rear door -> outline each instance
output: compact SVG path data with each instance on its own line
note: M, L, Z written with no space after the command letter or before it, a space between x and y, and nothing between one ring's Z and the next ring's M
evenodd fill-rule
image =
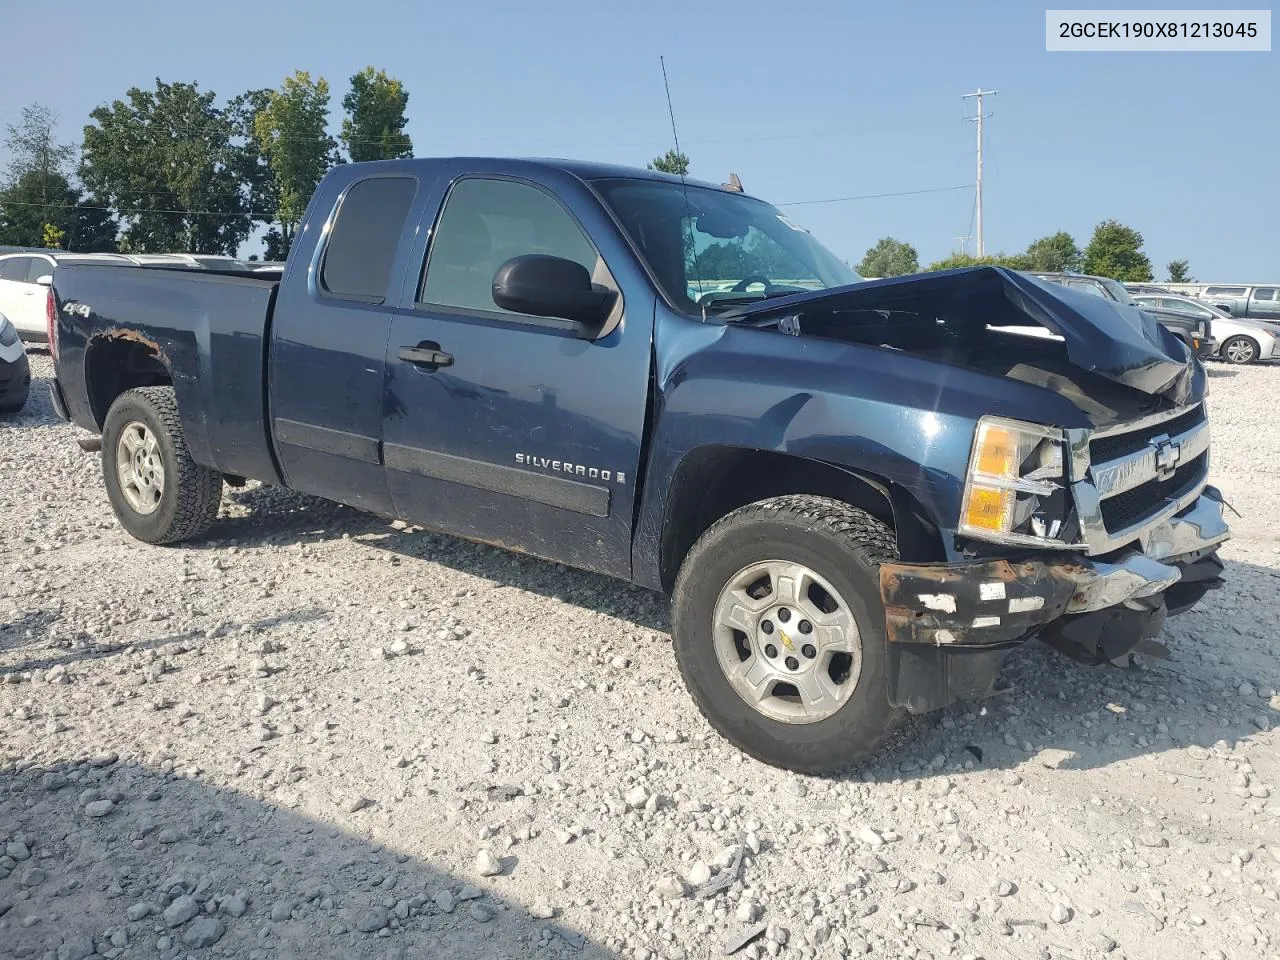
M25 337L35 334L44 335L46 327L44 298L36 296L37 292L44 290L27 280L34 264L48 265L43 259L27 256L16 256L0 260L0 313L4 314Z
M314 211L313 231L321 236L313 248L296 241L299 261L291 258L273 315L269 387L271 427L283 472L289 487L387 515L393 513L380 456L385 349L399 285L396 266L419 181L409 172L362 177L343 189L326 224L324 210Z
M1274 287L1255 287L1251 293L1247 314L1249 318L1266 319L1280 319L1280 288Z
M631 534L648 391L654 296L600 207L579 182L548 184L472 168L452 181L437 220L433 204L418 232L432 243L409 276L415 306L395 316L387 351L383 451L392 498L401 517L460 535L621 577L630 576ZM613 317L597 339L583 339L572 321L515 314L496 306L491 295L494 273L507 259L529 253L551 254L583 264L596 282L622 292ZM438 365L414 361L425 349L442 354Z

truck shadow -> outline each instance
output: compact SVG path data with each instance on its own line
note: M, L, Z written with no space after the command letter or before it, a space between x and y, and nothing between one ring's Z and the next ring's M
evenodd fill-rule
M1160 638L1170 649L1168 661L1142 660L1128 669L1077 664L1035 641L1012 653L1002 672L1012 689L988 700L958 705L911 722L913 739L866 770L875 777L929 776L939 755L947 768L970 760L975 767L1017 766L1047 750L1056 769L1101 768L1129 758L1194 745L1203 747L1245 741L1280 721L1262 693L1270 686L1280 690L1280 668L1268 649L1270 630L1261 597L1274 597L1280 584L1280 570L1228 559L1224 588L1210 593L1195 610L1169 620ZM256 511L257 506L297 503L281 521L250 516L217 529L221 536L231 533L241 544L252 542L255 529L269 537L298 538L297 517L304 518L302 539L327 539L349 535L400 560L434 562L464 574L569 603L658 632L670 632L667 600L657 594L605 577L443 535L397 528L384 520L352 510L283 491L255 494L246 490L237 501ZM1237 693L1242 677L1253 677L1254 695L1242 697ZM314 521L330 515L341 523L329 529Z
M0 861L0 952L12 957L89 955L78 943L90 942L103 954L178 956L216 941L216 955L297 960L439 956L476 958L575 957L597 960L615 956L560 921L532 919L528 906L499 894L505 878L464 877L395 847L385 823L392 811L374 806L348 815L331 803L311 815L248 793L267 793L271 786L233 789L169 771L111 758L134 748L125 735L102 745L114 753L93 760L65 758L36 764L0 766L0 847L19 857ZM89 805L101 799L110 810L100 817ZM574 895L549 889L551 902Z
M639 626L662 632L670 630L666 600L650 591L614 579L494 547L420 529L403 529L391 520L318 498L281 488L258 486L231 491L224 498L224 513L206 539L189 546L196 549L216 550L231 541L243 546L267 543L319 543L348 537L389 554L394 558L439 563L459 572L590 608L596 612L627 619Z
M1125 767L1134 791L1141 794L1143 776L1173 776L1161 764L1161 754L1191 748L1196 759L1225 756L1239 745L1271 743L1280 717L1273 694L1280 689L1280 672L1272 648L1274 631L1263 598L1274 598L1280 585L1280 570L1228 559L1224 587L1207 595L1200 606L1168 621L1157 639L1169 649L1167 660L1139 658L1128 668L1076 664L1036 641L1012 653L1001 673L1010 689L984 701L956 705L915 721L912 738L898 752L883 757L866 771L878 778L905 776L927 777L948 772L956 760L972 768L1028 768L1045 772L1108 768L1139 757L1148 760L1139 768ZM1179 772L1196 780L1220 777L1216 767L1201 778L1185 773L1186 759L1175 759Z

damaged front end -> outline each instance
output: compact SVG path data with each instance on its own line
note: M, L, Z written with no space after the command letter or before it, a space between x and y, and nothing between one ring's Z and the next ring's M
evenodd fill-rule
M1186 611L1222 581L1218 547L1229 536L1220 493L1208 484L1210 446L1204 369L1178 338L1137 308L1046 283L1002 268L978 268L896 278L778 299L739 310L732 321L773 325L786 334L866 344L938 363L941 383L949 366L992 374L1065 397L1076 410L1049 414L1013 405L993 382L987 411L975 416L967 466L948 460L947 480L963 480L962 497L937 522L949 539L945 562L887 563L880 573L890 651L890 700L917 713L992 693L1001 661L1010 649L1036 636L1075 659L1090 663L1125 662L1132 652L1159 653L1155 639L1167 616Z
M886 630L892 651L891 700L913 712L925 712L959 699L978 699L994 692L997 670L1007 650L1035 636L1073 659L1090 664L1125 663L1132 652L1163 656L1164 648L1154 640L1167 617L1190 610L1209 590L1220 587L1223 567L1217 548L1230 536L1221 495L1215 487L1203 486L1189 505L1148 528L1136 544L1099 556L1075 554L1015 560L977 560L946 564L887 563L881 566L881 590L886 612Z

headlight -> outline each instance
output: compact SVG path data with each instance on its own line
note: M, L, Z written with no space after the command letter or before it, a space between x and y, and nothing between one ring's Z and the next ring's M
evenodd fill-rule
M13 346L19 342L19 336L13 324L7 318L0 314L0 345L5 346Z
M966 479L959 533L971 537L1008 543L1042 546L1066 546L1063 536L1070 503L1065 479L1064 436L1058 429L996 417L982 417L978 424Z

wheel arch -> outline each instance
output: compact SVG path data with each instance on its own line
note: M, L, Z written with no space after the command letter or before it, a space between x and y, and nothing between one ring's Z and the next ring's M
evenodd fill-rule
M84 362L86 387L92 418L100 431L112 403L123 393L133 388L151 386L173 386L173 378L170 366L158 344L135 331L123 330L93 338L87 346Z
M678 464L667 491L659 549L661 588L670 593L684 558L700 536L718 520L739 507L772 497L795 493L829 497L862 509L894 530L901 559L910 563L942 559L945 555L939 529L913 496L901 487L872 474L805 457L770 450L712 445L691 450Z

